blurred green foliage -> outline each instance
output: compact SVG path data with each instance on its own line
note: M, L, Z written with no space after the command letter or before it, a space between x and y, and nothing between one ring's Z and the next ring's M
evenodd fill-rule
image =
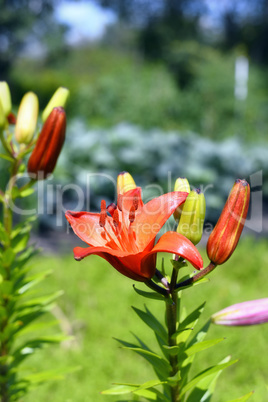
M265 83L265 72L250 62L248 97L245 101L234 100L234 71L236 52L225 56L215 49L192 42L174 42L173 57L176 62L185 66L185 73L191 74L191 80L186 89L179 89L166 66L162 62L154 63L146 62L136 53L121 52L115 49L87 45L67 50L65 57L53 64L44 60L17 59L11 72L11 78L15 93L14 102L18 103L23 93L34 88L41 100L41 107L44 107L52 92L60 85L65 85L71 90L72 96L68 111L70 116L83 117L92 126L109 126L125 121L145 128L156 127L167 129L190 130L215 140L239 134L244 140L261 141L267 139L266 130L268 119L268 89Z

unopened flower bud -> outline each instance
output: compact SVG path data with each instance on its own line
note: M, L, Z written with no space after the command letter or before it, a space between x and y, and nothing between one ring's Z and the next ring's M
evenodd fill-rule
M5 128L6 122L6 118L2 104L1 99L0 100L0 132Z
M36 179L42 179L47 177L54 169L65 139L66 123L66 117L64 109L60 107L58 107L53 109L53 110L44 124L34 149L29 159L28 164L28 171L31 175L35 175Z
M209 258L214 264L218 265L222 264L229 259L236 247L243 229L248 210L250 197L250 187L246 180L241 180L237 179L230 193L219 219L208 240L207 247L207 253Z
M242 326L262 324L263 323L268 322L268 298L264 298L262 299L248 301L232 305L216 313L212 317L212 322L219 325L234 326Z
M124 171L119 174L117 178L117 194L123 194L130 190L134 189L137 187L133 178L129 173Z
M193 189L189 194L184 204L179 222L177 229L177 232L185 236L195 245L199 243L202 237L203 231L203 227L205 216L206 206L204 194L198 189Z
M0 81L0 101L1 101L5 116L7 117L11 112L12 107L10 90L8 85L7 82L3 81Z
M15 136L18 143L29 143L32 139L36 128L37 122L39 105L37 96L32 92L27 92L23 97L19 107L16 124L15 129Z
M67 88L63 87L59 87L55 92L48 103L42 114L42 119L44 123L52 111L54 107L62 107L64 108L69 97L70 92Z
M188 180L185 178L178 177L176 181L174 187L174 191L178 191L191 193L190 192L190 186ZM174 211L173 216L176 221L179 221L183 207L184 203L183 203Z

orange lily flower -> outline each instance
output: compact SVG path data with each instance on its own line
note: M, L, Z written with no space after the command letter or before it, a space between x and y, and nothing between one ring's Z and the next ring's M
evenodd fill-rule
M196 268L200 270L203 266L203 261L195 246L184 236L175 232L165 232L154 246L156 235L178 206L184 202L189 193L183 192L172 192L153 199L144 205L141 198L141 188L138 187L118 195L118 203L109 205L106 209L105 201L101 201L101 213L79 212L66 211L66 217L76 235L91 247L86 248L74 247L74 256L77 261L92 254L100 256L106 260L122 274L134 280L141 281L146 281L154 276L156 268L156 253L161 252L174 253L189 261Z

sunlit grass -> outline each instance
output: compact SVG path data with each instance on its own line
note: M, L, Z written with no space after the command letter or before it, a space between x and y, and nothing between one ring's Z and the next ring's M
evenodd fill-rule
M109 388L113 382L126 382L139 383L155 378L151 369L142 358L128 351L121 349L113 337L133 341L131 331L144 338L151 347L157 349L153 336L131 309L131 305L142 308L144 302L159 318L163 317L164 307L163 302L144 299L136 294L132 287L132 281L122 276L101 259L93 256L79 263L74 261L71 254L67 256L43 256L35 259L39 269L52 268L54 272L46 281L46 287L41 288L43 292L61 288L66 292L57 303L65 316L61 323L71 327L75 339L69 346L51 347L37 353L26 364L32 370L71 366L81 366L80 370L70 374L64 380L40 387L24 398L25 402L35 401L42 402L49 400L56 402L89 402L127 400L122 398L101 395L100 391ZM250 401L258 402L267 400L267 354L268 324L254 327L229 328L212 325L207 338L227 337L224 341L213 348L199 354L196 360L194 372L200 371L230 355L235 359L240 359L237 364L225 370L221 375L213 401L224 402L241 396L252 390L256 391ZM206 300L206 308L200 325L204 324L213 313L233 303L268 296L266 280L267 276L268 244L267 240L243 239L228 263L212 272L208 283L193 288L183 293L183 303L189 311L193 309ZM140 288L146 288L141 284L135 284Z

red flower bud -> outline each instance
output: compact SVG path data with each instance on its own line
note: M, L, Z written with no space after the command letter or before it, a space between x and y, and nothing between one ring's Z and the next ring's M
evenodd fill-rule
M229 259L236 247L243 229L249 205L250 195L250 188L246 180L241 180L237 179L230 193L219 219L208 240L207 245L207 253L209 258L214 264L218 265L222 264Z
M66 123L66 117L64 109L61 107L55 107L52 111L44 124L40 134L37 141L36 145L29 159L28 164L28 173L34 174L36 175L36 179L41 178L46 178L54 169L65 139ZM38 177L38 172L42 173L42 177Z

